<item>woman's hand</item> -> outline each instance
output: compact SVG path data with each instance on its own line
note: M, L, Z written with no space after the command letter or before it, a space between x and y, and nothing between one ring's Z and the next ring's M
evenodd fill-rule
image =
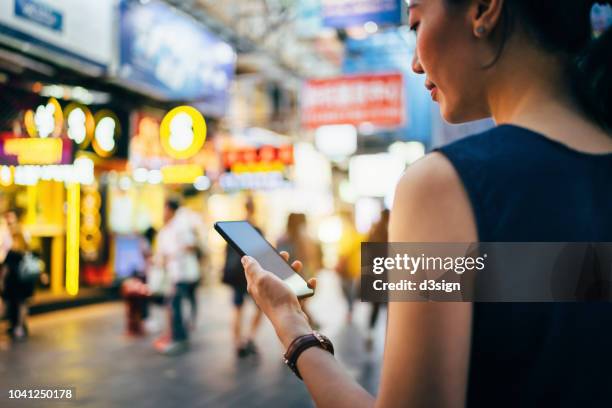
M242 261L248 284L247 289L259 307L272 323L281 342L287 347L297 337L311 332L311 328L296 296L285 282L269 271L264 270L256 260L248 256L243 256ZM294 261L290 266L299 274L303 266L300 261ZM316 286L316 279L309 279L308 284L313 290ZM286 252L280 252L281 256L287 261L290 255Z

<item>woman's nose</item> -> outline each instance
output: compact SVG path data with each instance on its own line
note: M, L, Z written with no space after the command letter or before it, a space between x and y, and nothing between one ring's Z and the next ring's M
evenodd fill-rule
M418 57L418 55L415 50L412 62L412 71L418 74L424 74L424 70L422 66Z

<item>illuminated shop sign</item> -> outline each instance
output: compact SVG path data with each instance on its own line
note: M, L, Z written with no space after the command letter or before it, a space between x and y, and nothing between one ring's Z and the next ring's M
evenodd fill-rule
M121 129L119 121L116 115L112 111L106 110L101 110L95 114L95 126L92 144L94 150L99 156L104 158L109 157L117 150L117 140L121 134Z
M16 165L21 164L34 164L38 165L57 164L71 164L73 160L74 148L73 144L82 149L87 148L93 141L93 149L101 157L105 158L114 154L118 146L118 140L121 135L121 126L118 118L112 111L104 109L93 115L87 106L79 103L69 103L64 111L56 98L51 97L46 103L40 105L33 109L26 110L23 115L23 124L29 137L19 137L9 132L0 133L0 164Z
M222 173L219 177L219 185L225 191L254 190L269 190L286 188L291 185L286 176L287 166L294 164L294 152L293 145L284 145L280 146L269 146L238 148L233 148L222 152L222 165L226 172Z
M236 53L229 44L221 40L192 18L159 1L143 2L122 1L119 7L119 14L121 43L118 76L132 87L166 100L201 100L208 109L207 114L219 116L224 114L229 100L229 87L235 71Z
M66 130L68 138L72 140L82 148L86 148L90 144L95 128L95 121L93 116L87 106L77 103L71 103L66 107L65 114Z
M193 107L187 106L179 106L168 112L162 121L160 127L160 137L161 145L165 152L171 157L175 159L187 159L192 157L198 153L202 148L206 138L207 132L206 123L201 113Z
M56 164L70 164L73 160L73 155L72 144L61 138L43 138L15 137L15 135L9 132L0 133L0 164L9 165L16 165L35 164L39 165Z
M129 145L129 165L134 171L134 179L138 182L147 182L148 178L147 173L152 170L165 172L163 183L193 183L194 179L203 174L204 169L218 169L219 158L212 144L206 144L207 130L205 119L197 109L189 106L181 106L171 110L165 115L151 110L138 112L134 112L131 119L135 130ZM198 171L199 174L192 178Z
M227 192L243 190L272 190L291 187L291 183L285 179L282 172L266 172L264 173L244 173L240 174L230 173L225 173L220 176L219 183L222 189Z
M96 183L88 186L84 186L81 191L80 209L81 213L80 234L80 251L84 261L91 262L97 262L100 258L104 243L102 219L102 197Z
M225 169L236 173L253 172L282 171L285 167L294 163L293 145L284 145L279 147L273 146L264 146L257 148L245 148L225 150L222 154L222 162Z
M50 98L46 105L40 105L34 110L27 110L24 115L24 122L26 130L30 137L38 137L43 138L60 136L63 128L63 116L62 109L58 101L54 98Z
M71 183L90 184L94 182L94 164L89 158L79 158L69 165L34 165L0 166L0 184L7 186L14 184L17 185L35 185L41 180Z
M386 127L397 127L402 125L404 121L404 94L403 77L401 73L390 73L388 74L374 74L354 75L325 79L317 79L306 82L303 92L302 115L303 126L307 128L316 128L321 126L343 124L359 125L367 123L375 126Z
M204 170L201 166L190 164L186 164L184 165L170 165L162 167L161 171L162 177L162 182L165 184L184 184L193 183L204 174Z
M64 144L62 140L58 138L42 139L22 138L5 139L2 147L4 155L16 158L16 163L11 159L2 161L12 164L58 164L63 162ZM70 152L68 148L68 161L71 161Z

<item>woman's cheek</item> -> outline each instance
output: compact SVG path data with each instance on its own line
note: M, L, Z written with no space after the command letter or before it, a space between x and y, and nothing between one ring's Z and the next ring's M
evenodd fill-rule
M439 61L435 57L435 50L430 33L426 30L423 30L417 37L416 48L419 58L422 67L429 79L435 82L435 80L431 77L432 73L432 68L435 68L428 62L433 61Z

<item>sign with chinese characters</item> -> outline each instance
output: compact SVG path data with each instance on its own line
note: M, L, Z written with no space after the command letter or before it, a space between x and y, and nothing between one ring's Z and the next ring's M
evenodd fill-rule
M282 146L264 146L257 148L252 147L240 148L232 148L222 152L222 162L225 170L235 173L245 173L283 171L287 166L292 165L294 161L293 150L293 145L284 145Z
M366 123L381 127L397 127L402 125L404 121L404 95L403 78L401 73L389 73L385 74L370 74L346 76L327 79L317 79L306 82L303 92L302 117L302 125L307 128L315 128L326 125L347 124L358 125Z
M323 25L328 27L337 28L348 28L358 26L368 22L373 22L378 24L399 25L401 22L401 0L322 0L322 7Z

